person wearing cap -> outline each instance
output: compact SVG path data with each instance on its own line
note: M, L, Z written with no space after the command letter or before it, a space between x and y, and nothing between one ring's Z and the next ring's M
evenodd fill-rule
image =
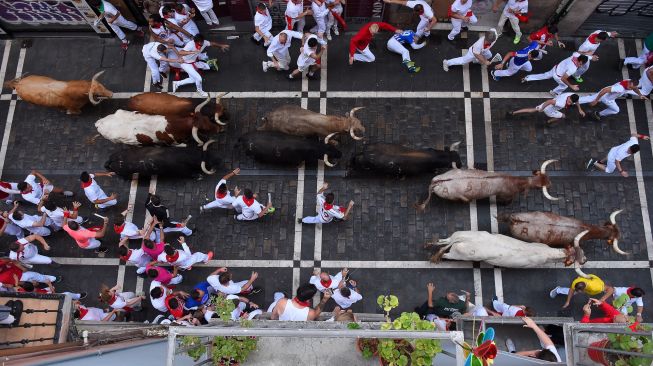
M323 224L332 222L334 218L340 220L347 220L350 214L354 204L354 201L350 201L346 208L334 205L335 195L332 193L324 194L329 185L325 182L317 193L317 198L316 198L318 209L318 215L314 216L309 216L297 219L297 223L310 224Z
M550 297L554 298L560 295L567 295L565 303L562 307L563 309L568 307L572 298L575 294L583 292L589 296L595 296L605 292L605 284L603 280L596 275L592 274L588 274L587 277L580 276L574 279L569 287L556 286L555 288L550 291Z
M487 66L491 65L493 56L491 50L492 46L496 43L497 37L496 29L492 28L481 35L477 41L470 47L467 53L463 56L448 60L446 59L443 60L443 67L444 71L448 72L450 66L459 65L463 65L471 63L479 63Z
M644 309L643 297L645 293L643 289L635 286L627 287L621 287L606 285L605 288L605 294L599 299L605 302L608 298L612 298L612 301L624 295L625 295L629 298L619 310L623 313L622 314L628 315L628 306L637 305L636 314L636 321L641 323L643 320L642 314Z
M616 170L624 177L628 177L629 175L627 171L622 167L621 162L624 159L640 151L640 147L637 139L650 140L650 137L642 134L634 133L628 141L620 145L611 148L608 153L606 158L599 160L592 158L588 161L587 166L588 170L596 168L608 174L612 173Z
M415 33L420 40L418 43L421 43L422 38L430 36L430 31L437 22L437 19L430 5L426 2L422 0L384 0L385 3L402 5L413 9L415 13L419 15L420 21L417 26Z
M594 111L592 115L593 115L595 119L600 121L602 117L617 114L620 110L618 105L615 100L626 95L627 91L631 91L638 95L640 99L649 100L646 96L642 94L633 81L629 79L625 79L610 86L605 87L595 94L587 95L580 98L579 104L584 104L589 103L591 107L596 105L600 102L604 104L606 108L600 111L601 112Z
M385 30L397 33L403 32L390 24L383 22L371 22L362 26L360 30L350 39L349 54L349 64L352 65L354 61L367 62L375 62L375 55L369 50L369 45L375 35L381 30Z
M520 42L522 34L520 27L519 28L520 17L528 16L528 0L495 0L492 10L497 13L500 2L505 1L506 4L502 12L497 26L498 32L498 37L502 34L506 21L509 20L511 27L515 33L515 37L513 41L514 45Z

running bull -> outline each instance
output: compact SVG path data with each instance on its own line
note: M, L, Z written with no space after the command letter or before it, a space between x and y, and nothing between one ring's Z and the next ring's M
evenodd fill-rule
M141 176L150 176L154 175L180 178L197 176L202 173L211 175L216 172L216 168L222 162L218 152L207 150L214 141L210 140L201 147L193 146L182 147L173 149L159 146L141 147L131 147L111 155L104 165L106 169L126 178L130 177L136 172Z
M363 139L357 133L362 134L366 131L360 120L355 116L355 112L364 107L358 107L354 108L343 117L339 116L325 115L307 110L293 105L284 105L268 113L262 119L263 125L258 129L262 131L277 131L292 135L303 136L316 136L323 137L337 133L349 133L353 139L358 140Z
M336 166L329 159L339 159L341 156L341 152L327 142L331 138L333 134L328 136L324 139L324 143L313 138L294 136L272 131L256 131L244 135L239 138L235 148L243 148L247 155L259 161L272 164L291 165L295 165L305 161L314 161L319 159L323 159L325 164L330 167Z
M194 99L178 97L172 94L162 93L146 92L131 97L128 101L128 108L129 110L151 115L176 116L182 117L194 114L198 104ZM226 94L222 93L215 97L215 104L204 104L199 113L210 118L212 122L214 122L221 126L225 126L227 124L221 120L227 119L227 113L220 99Z
M499 234L493 234L483 231L457 231L448 238L426 243L425 249L433 248L435 252L430 256L430 262L439 263L442 259L455 260L485 262L494 266L510 268L531 268L554 263L562 263L566 266L575 265L576 272L582 276L587 276L580 270L580 266L586 262L583 250L579 245L579 241L589 231L583 231L575 237L573 247L561 249L557 248L552 248L545 244L526 242Z
M557 160L546 160L539 170L533 172L533 177L525 178L512 176L504 174L473 169L455 169L434 177L430 185L427 199L422 203L415 206L420 210L424 210L430 200L432 193L444 199L467 202L496 196L498 202L507 204L511 202L518 193L527 193L530 188L542 189L543 195L550 200L559 200L548 193L548 188L551 184L546 172L547 165Z
M431 148L423 149L415 149L396 144L378 143L364 146L363 151L359 153L352 158L352 168L357 171L374 172L388 175L401 176L416 175L424 173L432 173L438 169L455 168L459 168L463 166L458 152L459 141L444 150L436 150Z
M594 239L605 240L610 244L615 252L623 255L627 254L618 247L618 240L620 236L620 231L616 223L616 216L623 211L618 209L610 215L609 220L600 226L589 224L575 218L561 216L548 212L538 212L516 213L508 215L501 215L498 217L499 221L508 223L510 229L511 235L522 240L543 243L552 246L558 247L571 245L574 239L580 232L587 231L587 235L583 236L583 240L590 240Z
M185 115L149 115L131 111L119 110L114 113L99 120L95 124L100 135L113 142L131 145L157 145L186 146L186 142L192 138L197 142L198 146L202 146L204 142L199 138L199 132L210 135L220 132L222 126L216 122L212 122L208 117L200 113L203 107L210 102L210 97L195 107L192 113Z
M26 101L37 105L65 109L68 114L80 114L83 107L89 102L94 105L98 104L104 99L112 98L113 93L97 81L98 77L104 73L104 70L95 74L90 81L86 80L81 80L59 81L46 76L32 75L22 77L6 82L4 86L14 89L20 98Z

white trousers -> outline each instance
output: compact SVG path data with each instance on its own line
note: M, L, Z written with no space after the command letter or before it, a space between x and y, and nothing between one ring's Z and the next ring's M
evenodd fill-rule
M607 107L598 113L601 116L605 116L617 114L620 110L615 100L605 98L604 95L599 101ZM599 93L594 93L596 94L584 96L579 98L579 104L584 104L589 103L595 100Z
M186 226L182 226L180 227L174 227L164 228L164 233L175 232L181 232L183 235L188 236L192 235L193 231ZM176 222L171 222L174 224L179 224Z
M291 61L291 57L287 49L282 53L274 53L274 56L277 60L279 64L281 70L288 70ZM267 62L267 66L271 68L274 68L274 63L271 58L271 60ZM214 206L208 207L214 202L211 202L204 207L207 208L220 207L218 203Z
M424 19L419 18L421 19L417 26L415 34L418 38L423 36L427 37L430 36L430 29L428 29L429 21Z
M27 227L23 228L31 232L32 234L36 234L42 236L48 236L51 234L51 230L45 227Z
M478 20L476 16L472 14L473 15L469 18L469 22L464 22L463 20L455 18L451 18L452 28L451 32L447 35L449 40L453 40L461 31L461 29L463 25L467 26L470 24L476 24Z
M639 89L642 95L646 96L650 94L653 89L653 83L648 78L645 72L643 72L639 81L638 89ZM626 93L627 94L635 96L639 98L639 96L635 92L631 90L627 90Z
M302 219L302 223L309 224L323 224L328 222L323 221L321 216L319 215L315 216L309 216L305 217Z
M126 36L125 35L121 28L126 28L131 30L135 30L138 28L136 24L126 19L121 15L113 22L109 24L111 28L116 34L120 40L125 41Z
M211 25L213 24L218 25L219 21L213 9L208 9L208 10L200 12L200 13L206 21L207 25Z
M645 65L647 58L647 54L652 51L647 49L645 45L643 45L643 49L639 56L635 57L629 57L625 58L624 63L624 65L632 65L636 68L640 68L641 66Z
M313 15L314 20L315 18L316 26L311 29L311 32L317 34L321 33L325 33L326 29L327 20L327 16L317 17Z
M180 86L195 83L197 91L203 91L202 86L202 78L193 65L188 63L180 64L182 70L183 70L187 73L188 77L178 82L178 86ZM208 64L201 62L195 62L194 65L201 69L209 69Z
M86 247L81 249L95 249L100 247L101 246L101 242L98 239L92 238L89 239L89 245Z
M561 295L567 295L569 294L570 288L566 287L558 287L556 290L556 294Z
M508 67L501 70L497 70L493 73L498 77L504 77L511 76L515 74L521 70L528 72L532 71L532 65L530 61L526 62L520 66L517 66L514 62L514 58L511 58L510 63L509 61Z
M497 300L493 300L492 302L494 310L502 314L502 316L508 317L509 316L515 316L515 313L522 309L520 308L506 304Z
M373 62L375 61L375 57L373 53L369 50L369 46L362 50L357 50L357 52L353 55L354 60L364 62Z
M178 266L183 269L188 269L194 265L195 264L204 262L208 261L208 255L204 253L200 252L195 252L189 256L187 260L186 259L183 263L179 263Z
M44 275L36 272L26 271L21 275L20 280L20 281L27 282L31 282L33 281L41 283L45 283L48 281L52 282L56 281L56 277L54 276L48 275Z
M2 320L0 320L0 324L12 324L15 320L14 316L10 314L8 314L6 318Z
M100 208L102 209L110 207L115 205L119 202L115 199L99 204L96 204L98 208Z
M341 4L338 4L328 13L327 18L326 30L329 35L331 31L334 28L338 29L338 23L335 18L333 14L334 13L339 14L337 15L342 15L343 9Z
M180 274L178 274L170 280L169 285L175 285L181 283L183 279L183 276Z
M527 75L525 78L526 81L542 80L551 79L555 80L558 84L558 86L552 90L555 94L559 94L566 90L568 86L562 81L561 77L558 76L555 71L555 65L552 69L545 73Z
M30 264L48 264L52 263L52 259L49 257L43 255L37 254L34 255L34 256L27 258L26 257L21 259L20 262Z
M401 55L403 61L410 61L410 53L408 49L407 49L397 40L393 36L388 40L387 45L388 50Z
M268 46L273 34L270 33L271 27L270 25L270 27L262 28L260 28L260 30L268 39ZM263 39L263 36L256 32L254 32L253 37L256 41L259 41Z
M471 49L469 49L467 53L463 56L457 58L446 60L448 66L459 65L463 65L467 64L471 62L475 63L479 63L478 59L476 58ZM483 49L481 53L482 56L489 60L492 58L492 52L488 49Z
M591 61L591 56L588 56L588 59L586 63L578 67L576 72L572 75L576 78L578 78L580 77L589 69Z
M507 16L502 12L501 16L500 16L498 24L497 29L498 34L501 35L505 24L508 19L510 23L512 28L516 35L516 37L521 37L522 33L519 26L519 20L516 16L512 15L511 16Z
M286 29L289 30L293 30L294 26L297 25L297 31L302 33L305 26L305 17L297 18L294 19L286 15L285 14L286 25Z

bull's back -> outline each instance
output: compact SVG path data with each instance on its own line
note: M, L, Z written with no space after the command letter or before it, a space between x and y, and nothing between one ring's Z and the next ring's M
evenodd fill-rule
M131 145L140 145L139 136L151 139L153 143L162 143L157 136L157 132L165 132L168 124L167 120L164 116L143 114L119 109L114 113L103 118L97 121L95 125L99 133L107 139L115 143L121 143Z
M572 244L576 235L583 231L584 223L580 220L573 218L565 217L546 212L531 212L527 213L519 213L510 215L510 227L511 235L517 238L527 241L543 243L554 246L567 246Z
M263 162L277 164L294 164L314 157L316 148L317 142L313 140L295 136L287 135L277 132L269 132L253 132L242 136L239 140L239 144L245 151L247 155Z
M292 135L303 136L317 135L324 136L334 132L332 126L329 124L327 116L317 113L292 105L284 105L266 114L264 122L260 130L277 131Z
M153 115L188 115L195 110L192 100L186 98L182 98L166 93L161 93L145 92L131 97L128 102L128 109L132 111L136 111L141 113Z
M87 93L90 86L90 82L77 81L76 83L56 80L45 76L30 75L14 83L13 86L20 98L31 103L51 107L62 107L78 100L83 102L88 101Z
M494 173L475 169L454 169L433 178L431 185L434 193L439 196L446 199L459 199L464 196L467 200L472 200L481 199L500 194L512 187L506 187L505 180L505 176L498 173Z
M134 173L138 173L143 176L148 176L153 175L175 177L187 177L198 173L202 170L200 166L202 157L201 149L194 147L179 148L151 147L141 147L139 148L130 148L115 153L111 155L105 164L106 169L124 177L129 177Z
M432 151L424 149L413 149L399 145L378 143L380 144L375 144L367 145L362 153L357 155L354 159L354 168L361 170L369 170L384 174L399 175L414 175L431 172L441 167L437 163Z

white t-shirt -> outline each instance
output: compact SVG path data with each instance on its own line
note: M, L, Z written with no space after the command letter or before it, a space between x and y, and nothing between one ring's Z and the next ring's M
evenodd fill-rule
M326 204L324 194L317 194L317 202L319 207L318 212L323 222L330 222L334 219L332 218L343 219L345 210L339 206L335 205L330 205Z
M557 363L558 362L562 362L561 358L555 345L550 345L543 348L550 351L555 355Z
M451 9L452 13L455 13L462 16L466 16L466 14L470 11L472 4L472 0L468 0L464 5L460 0L455 0L451 6Z
M516 16L512 13L509 11L515 11L520 14L523 14L528 12L528 1L525 1L519 2L516 0L508 0L505 7L504 8L503 13L506 17L510 17L515 18Z
M150 302L154 308L163 313L167 312L168 310L165 303L165 299L167 295L168 291L167 287L163 286L160 281L152 281L150 285L150 292L157 287L161 287L163 291L163 295L158 298L152 298L150 295Z
M94 179L94 174L90 174L91 183L89 186L84 188L84 192L88 200L94 203L97 200L109 198L102 189L97 183Z
M299 32L290 30L284 30L272 38L271 42L267 49L267 54L270 58L275 54L279 55L283 55L287 54L293 38L301 39L303 35ZM285 44L281 44L279 40L279 36L286 33L287 39ZM217 187L216 190L217 193Z
M302 67L306 65L310 65L314 64L316 60L309 56L317 52L317 47L320 47L319 42L315 49L308 46L308 41L312 38L318 39L316 35L310 35L305 41L304 45L302 46L301 51L298 57L297 63L298 67Z
M143 57L147 59L148 58L152 58L156 60L161 60L162 56L158 51L157 48L161 43L159 42L152 42L145 44L142 49Z
M33 227L35 223L37 223L40 219L38 216L32 215L23 214L23 218L21 220L17 220L13 218L13 214L9 216L12 221L18 226L22 228L29 228Z
M36 176L31 174L26 177L24 181L30 185L32 189L30 193L22 194L23 199L34 204L39 204L40 200L44 193L42 186L36 181Z
M107 15L107 16L114 17L118 12L117 8L112 4L108 1L104 0L102 0L104 11Z
M563 77L565 74L569 76L573 75L577 71L577 67L573 60L574 57L578 57L580 55L576 53L558 63L555 67L555 72L558 77Z
M241 195L234 199L232 206L235 208L240 209L241 213L246 220L252 220L257 219L262 210L262 206L255 198L252 203L249 207L243 200L244 196Z
M488 45L490 46L486 46L485 37L484 35L481 35L477 41L472 45L470 49L473 53L477 54L481 54L481 52L485 49L490 49L496 42L496 40L493 42Z
M329 11L326 6L326 2L322 2L321 5L316 3L317 2L313 1L311 3L311 8L313 13L313 17L317 19L318 18L322 18L328 15Z
M608 161L621 161L629 156L628 149L633 145L638 144L638 138L633 136L626 142L620 145L611 148L608 154Z
M80 318L80 320L91 321L102 321L103 318L109 313L105 313L102 309L94 307L89 307L85 308L87 312L84 316Z
M626 93L626 90L621 83L616 83L611 86L611 90L607 93L602 96L601 101L613 101L622 96Z
M183 21L190 18L190 8L187 4L182 4L185 10L185 14L178 13L175 9L174 17L176 24L180 24ZM192 35L195 35L199 33L197 26L191 18L188 22L184 24L182 28L187 31Z
M254 19L254 23L255 27L259 27L261 31L271 30L272 26L272 19L271 17L268 9L266 9L264 14L262 14L257 11L255 14Z
M234 198L231 194L229 190L227 190L226 194L224 197L220 198L218 196L218 191L219 187L223 184L227 185L227 181L223 179L221 179L216 186L215 189L214 195L215 201L217 201L220 208L232 208L232 204L234 200Z
M56 226L61 227L63 227L64 210L62 208L58 207L54 210L52 211L48 210L43 206L42 206L40 211L48 216Z
M29 242L24 238L16 240L18 243L24 245L22 253L20 258L18 257L18 253L10 250L9 257L10 259L20 261L24 259L28 260L38 254L38 248L33 244Z
M123 229L120 233L120 235L121 239L127 237L131 239L139 239L143 236L139 233L139 231L138 227L134 224L130 222L125 222L124 225Z
M199 55L205 48L210 46L210 42L206 40L205 39L199 50L197 49L194 41L191 41L187 42L185 46L183 47L183 51L196 51L196 53L191 54L183 56L182 57L185 63L192 63L196 62Z
M303 7L303 2L302 2L298 4L293 3L292 0L289 0L287 4L287 9L286 7L285 15L289 17L294 19L298 17L300 13L302 13L304 8Z
M238 283L234 283L231 279L226 285L221 284L219 280L219 275L212 275L207 277L207 282L217 291L226 295L236 295L242 292L242 288L248 281L242 281Z
M336 289L333 293L332 297L337 304L343 309L346 309L358 301L362 299L362 295L352 289L349 298L342 296L340 289Z
M138 249L133 249L131 250L131 254L127 260L138 267L144 267L149 263L150 263L152 259L141 249L140 248Z
M592 43L590 40L595 39L596 35L603 31L599 30L596 30L598 31L593 32L579 47L578 51L581 52L588 53L588 51L591 56L597 50L601 43L594 41L597 43Z
M562 109L566 107L567 98L574 93L564 93L555 97L554 100L555 102L553 106L558 110Z
M430 21L434 16L432 9L429 4L422 0L410 0L406 2L406 6L412 8L413 8L418 4L423 6L423 12L424 13L420 14L420 19L426 21Z
M639 297L635 298L629 298L625 305L630 305L632 306L634 304L639 307L643 307L644 305L642 297ZM614 295L613 293L614 298L618 298L620 296L624 294L627 294L628 287L614 287Z
M4 192L10 195L13 194L20 194L20 190L17 189L17 183L4 182L10 185L10 188L7 188L0 186L0 191Z
M327 285L326 285L322 283L319 276L314 276L316 275L311 276L309 280L309 283L313 284L320 292L324 292L327 288L333 289L337 289L339 284L342 280L342 272L338 272L335 276L329 276L331 281L331 283Z
M157 261L164 263L168 263L173 266L177 265L182 264L191 257L184 251L178 250L177 249L178 257L174 262L168 262L167 257L167 255L165 251L161 252L157 258Z

